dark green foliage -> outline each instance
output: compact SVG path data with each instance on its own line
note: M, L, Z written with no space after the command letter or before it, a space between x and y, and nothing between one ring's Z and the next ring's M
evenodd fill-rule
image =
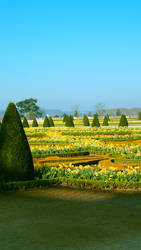
M50 124L49 120L47 116L45 116L44 123L43 122L43 127L50 127Z
M34 178L34 169L32 157L29 145L24 131L20 117L17 111L16 106L12 103L10 103L5 113L2 123L0 131L0 178L6 181L26 180L30 180Z
M22 123L24 128L29 128L29 125L27 120L26 117L24 117L23 122L24 123Z
M110 119L109 114L105 115L107 116L107 120L110 121Z
M26 115L28 116L28 119L33 119L33 117L42 117L43 113L43 112L37 104L37 99L29 98L31 99L26 99L17 103L16 104L17 107L19 112L20 116L23 117Z
M89 120L87 116L85 115L84 114L83 121L84 126L90 126Z
M123 127L126 126L128 127L128 122L126 116L123 114L122 114L120 119L119 126Z
M67 114L64 113L63 116L63 122L65 123L66 122Z
M138 120L141 120L141 112L139 112L138 115Z
M108 122L109 120L107 115L105 115L102 126L109 126Z
M120 109L117 109L116 112L116 116L120 116L121 114L121 113Z
M74 127L73 116L69 115L71 116L67 116L65 120L65 126L68 127Z
M38 124L36 118L34 118L32 123L32 127L38 127Z
M50 127L54 127L54 122L52 118L53 117L49 117L49 121Z
M99 119L98 118L98 114L96 114L98 113L94 114L93 122L92 123L92 127L100 127Z

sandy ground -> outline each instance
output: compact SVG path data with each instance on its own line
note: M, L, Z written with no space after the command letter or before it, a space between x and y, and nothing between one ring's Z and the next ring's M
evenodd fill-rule
M134 250L141 249L141 194L129 194L107 193L87 191L83 191L76 189L71 189L67 187L53 187L46 189L38 189L27 191L12 192L0 194L0 250L22 250L67 249L98 249L103 250L130 249Z

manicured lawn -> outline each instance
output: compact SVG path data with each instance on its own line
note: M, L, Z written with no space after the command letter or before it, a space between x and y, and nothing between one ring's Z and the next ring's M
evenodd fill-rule
M72 189L65 187L52 187L45 189L35 189L28 191L24 191L12 192L0 194L0 249L19 250L24 250L65 249L108 249L106 250L113 249L141 249L141 194L129 194L107 193L87 191L82 191L78 189Z

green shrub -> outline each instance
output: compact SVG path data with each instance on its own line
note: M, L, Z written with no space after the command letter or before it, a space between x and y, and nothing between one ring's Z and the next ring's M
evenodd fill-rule
M126 116L123 114L122 114L120 119L119 126L124 127L128 127L128 122Z
M84 114L83 121L83 125L86 126L90 126L89 120L87 116L85 115Z
M92 127L100 127L99 119L98 118L98 114L94 114L93 122L92 123Z
M138 112L138 120L141 120L141 112Z
M47 116L45 116L44 123L43 122L43 127L50 127L50 124L49 120Z
M65 126L68 127L74 127L73 116L69 115L71 116L67 116L65 120Z
M34 170L32 157L29 145L22 125L20 117L14 104L15 103L10 103L5 113L2 123L0 131L0 167L1 179L3 179L7 181L12 180L28 180L33 179L34 175Z
M109 122L108 124L109 119L107 115L105 115L102 126L109 126Z
M53 117L49 117L49 121L50 127L54 127L54 122L52 118Z
M36 118L34 118L32 123L32 127L38 127L38 124Z
M23 122L24 123L22 123L24 128L29 128L29 125L26 117L24 117Z

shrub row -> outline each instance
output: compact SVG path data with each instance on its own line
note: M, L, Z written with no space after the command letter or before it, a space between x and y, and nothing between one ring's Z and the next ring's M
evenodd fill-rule
M0 182L0 191L6 191L21 190L21 189L24 190L32 188L43 187L44 187L56 184L60 184L62 182L57 178L52 179L54 178L50 179L44 180L39 180L25 181L9 182Z
M59 177L60 182L58 183L65 184L73 186L77 186L81 188L92 189L118 189L134 189L141 188L141 179L139 182L127 181L108 181L107 179L106 183L104 180L90 180L67 178L63 177Z
M68 157L79 156L83 156L91 154L87 151L80 151L78 152L70 152L58 153L50 154L46 153L48 154L43 153L39 153L35 154L37 153L32 153L33 157L36 158L43 158L48 156L52 156L56 155L54 156L64 157Z

